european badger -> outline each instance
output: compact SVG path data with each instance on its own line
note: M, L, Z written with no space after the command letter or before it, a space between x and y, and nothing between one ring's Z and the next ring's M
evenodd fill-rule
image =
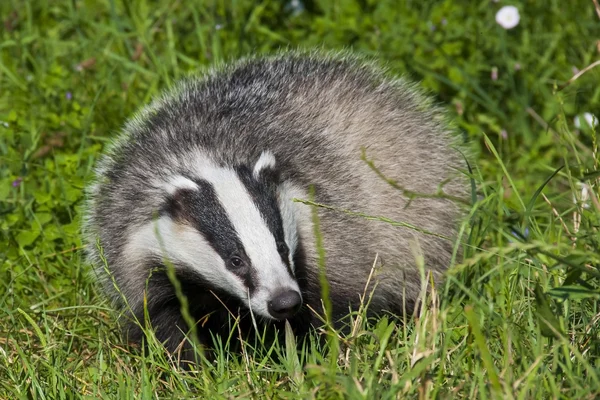
M144 297L152 329L170 352L191 347L184 337L188 332L173 285L165 272L170 261L187 298L200 342L210 343L210 334L230 334L229 312L241 315L241 329L252 330L251 322L278 324L287 319L300 334L321 320L309 310L323 311L311 207L293 198L308 199L309 187L314 187L314 201L340 209L386 217L438 235L425 234L412 228L363 218L329 208L317 209L326 255L326 271L335 320L357 309L375 259L379 260L370 290L374 289L369 309L371 314L411 312L420 288L420 273L416 265L414 248L420 248L427 266L437 280L450 263L454 241L439 237L456 238L460 207L448 199L420 197L410 199L383 179L361 157L362 150L384 176L412 192L432 194L441 188L452 196L464 196L467 187L457 171L464 163L459 152L452 148L456 138L440 111L410 83L390 77L371 63L346 54L284 53L272 57L247 59L218 69L204 77L188 79L133 117L98 166L96 182L90 187L84 226L88 255L113 299L144 323ZM142 341L143 333L136 322L128 328L129 340Z

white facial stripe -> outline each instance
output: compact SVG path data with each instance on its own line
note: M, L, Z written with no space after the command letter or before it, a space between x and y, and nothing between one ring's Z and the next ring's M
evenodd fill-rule
M225 168L220 168L204 164L198 171L203 179L212 184L221 204L225 210L240 239L256 273L257 283L257 289L250 301L253 312L266 317L270 316L267 306L268 301L275 291L283 289L291 289L301 292L295 280L291 277L276 248L275 238L265 223L259 211L245 187L233 170Z
M302 189L295 187L291 182L287 181L281 184L278 189L278 203L283 224L284 236L286 242L289 248L290 254L290 265L294 271L295 270L295 266L293 262L293 256L296 250L298 243L298 236L296 218L296 206L292 198L305 198Z
M197 190L198 188L197 184L191 180L181 175L177 175L172 177L166 182L165 182L163 186L167 192L172 196L176 191L180 189L184 189Z
M235 293L241 299L245 299L247 290L241 281L226 268L223 260L197 230L189 226L177 223L166 217L161 217L156 221L150 222L136 231L126 245L124 253L131 263L137 263L152 254L183 263L198 272L200 276L214 286L230 293ZM164 250L165 254L161 251L161 242ZM157 239L157 230L161 240Z
M268 150L264 150L255 165L253 171L253 175L256 180L258 178L261 171L266 168L274 168L276 161L274 155Z

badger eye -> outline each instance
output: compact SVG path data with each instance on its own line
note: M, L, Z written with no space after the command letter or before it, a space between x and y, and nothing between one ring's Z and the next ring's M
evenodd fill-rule
M230 265L235 268L239 268L243 266L244 265L244 261L239 257L238 256L234 256L230 258Z

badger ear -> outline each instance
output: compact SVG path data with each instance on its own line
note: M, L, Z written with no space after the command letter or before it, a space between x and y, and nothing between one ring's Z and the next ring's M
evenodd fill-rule
M270 171L274 171L276 163L275 157L272 152L268 150L264 150L255 164L253 170L253 177L258 180L263 173L268 170Z
M163 184L163 187L168 194L172 196L178 192L182 190L198 190L198 186L195 182L188 178L184 176L180 175L174 175Z
M191 193L199 190L198 184L190 179L182 175L173 175L166 180L163 184L163 189L165 190L166 194L164 201L162 204L160 212L165 213L173 219L179 219L184 220L188 219L189 215L186 215L185 208L186 201L189 201L189 196Z

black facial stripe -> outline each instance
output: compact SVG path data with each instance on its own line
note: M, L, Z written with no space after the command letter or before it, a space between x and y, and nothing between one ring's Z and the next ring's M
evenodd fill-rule
M276 241L286 243L283 228L281 215L277 201L277 179L269 173L269 170L264 171L259 175L258 180L254 178L252 171L247 166L238 166L235 170L243 184L246 188L259 211L269 230L273 235ZM294 277L290 264L289 257L281 256L282 260L291 276Z
M198 190L188 189L178 189L169 199L162 210L173 219L187 222L199 231L205 238L211 246L221 257L227 266L231 257L235 255L241 258L248 266L239 270L231 269L232 272L239 276L252 294L256 288L257 274L249 258L245 252L244 247L226 212L219 201L213 185L204 180L193 180L198 186Z

